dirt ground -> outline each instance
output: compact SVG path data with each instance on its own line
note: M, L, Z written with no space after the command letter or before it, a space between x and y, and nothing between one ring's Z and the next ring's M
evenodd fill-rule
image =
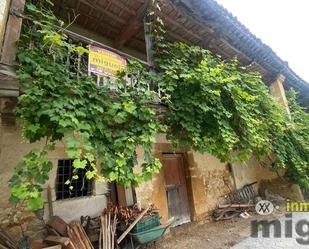
M251 217L247 219L240 218L236 218L229 220L214 222L216 221L209 221L201 223L192 223L174 228L162 239L147 247L149 249L198 249L202 248L213 249L227 249L238 243L244 239L250 236L251 230L251 221L265 219L270 220L278 218L284 215L283 208L281 208L268 216L261 216L251 212Z

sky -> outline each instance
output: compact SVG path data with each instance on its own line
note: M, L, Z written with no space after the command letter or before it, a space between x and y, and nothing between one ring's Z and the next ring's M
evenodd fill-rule
M309 0L217 0L217 2L221 4L252 32L266 44L272 48L282 60L287 61L292 70L294 70L300 77L309 82Z

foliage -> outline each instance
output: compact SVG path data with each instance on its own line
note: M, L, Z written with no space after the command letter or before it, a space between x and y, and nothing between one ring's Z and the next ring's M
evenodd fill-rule
M273 170L285 169L285 176L293 182L297 183L303 188L309 188L309 115L297 102L296 93L292 90L288 92L289 102L291 113L291 119L286 112L272 96L258 73L249 72L245 67L240 67L235 59L231 63L223 61L220 57L215 57L208 51L196 46L191 46L181 43L166 43L158 48L158 55L156 59L157 70L156 81L160 83L160 88L165 95L164 99L169 107L166 117L167 131L168 138L177 146L189 146L202 153L207 152L222 160L231 162L236 160L245 161L254 155L262 161L274 153L275 159L273 166Z
M297 102L297 94L292 88L287 94L291 115L291 120L286 120L286 129L282 133L278 132L274 134L273 145L273 150L276 156L275 168L285 168L287 177L294 182L298 183L302 188L307 189L309 188L309 115Z
M162 82L161 87L164 91L168 100L169 110L167 114L168 137L179 146L192 146L195 151L211 153L223 161L244 160L249 158L254 153L260 156L268 154L271 149L271 133L269 127L273 127L280 130L283 118L282 111L270 94L267 88L263 83L260 74L249 72L244 68L239 68L236 59L229 63L222 60L218 57L214 57L210 52L199 47L191 46L181 43L168 44L157 59L159 75L158 82Z
M202 153L207 152L217 157L223 161L246 160L254 155L262 159L273 153L277 156L273 169L286 168L286 176L303 187L308 187L309 137L308 114L296 103L296 94L290 91L289 98L292 115L291 121L277 102L270 94L258 73L250 72L244 67L240 67L236 59L230 62L223 61L220 57L215 57L208 51L196 46L189 46L183 43L167 43L164 39L163 21L154 14L161 9L157 5L148 13L149 27L154 34L155 55L155 68L149 71L136 62L130 61L125 71L119 73L118 78L114 80L110 79L101 86L97 86L93 77L88 75L86 62L87 50L83 45L72 43L64 33L63 24L40 2L26 4L26 13L29 18L24 24L17 59L17 74L25 92L19 97L16 114L23 129L23 135L30 143L46 140L46 146L41 149L34 149L22 159L16 168L16 173L10 181L12 201L24 200L31 209L42 206L41 191L52 165L47 159L48 153L54 149L54 144L58 141L65 141L67 157L75 159L73 165L76 170L80 168L87 169L86 178L91 179L102 179L101 174L110 181L115 181L123 185L136 184L151 178L153 173L159 172L161 163L150 153L157 133L166 130L168 138L177 146L189 146ZM151 104L160 100L168 106L165 123L161 125ZM144 150L144 161L139 172L133 171L137 161L136 149L140 145ZM162 98L148 88L156 82ZM126 74L137 84L126 84ZM66 184L70 184L79 176L75 175Z
M26 155L22 159L18 164L15 169L16 173L10 180L11 196L11 201L15 203L19 202L21 200L26 200L27 207L34 209L43 205L43 201L41 197L42 186L48 179L48 174L52 167L52 163L48 160L47 155L49 151L53 149L54 145L52 144L39 149L37 148L33 149Z
M121 72L117 80L110 80L102 86L98 87L92 77L88 76L86 64L84 58L87 54L87 49L80 45L71 43L61 28L54 28L62 24L44 5L28 3L26 7L26 13L29 18L24 24L17 57L17 75L25 92L18 98L18 106L16 110L17 117L23 129L23 135L31 143L45 139L48 146L42 150L35 149L23 158L10 182L12 197L13 201L26 200L28 207L37 208L42 205L40 185L45 183L52 164L47 160L47 152L54 148L48 145L61 140L65 142L67 157L75 159L73 165L75 169L84 168L88 170L86 174L87 179L102 179L101 172L109 181L115 181L124 185L137 184L141 181L150 179L152 174L158 172L161 165L159 161L152 156L151 150L157 133L164 128L159 122L151 105L158 97L153 91L147 90L151 79L148 72L135 62L130 62L125 72ZM139 173L132 170L137 163L136 146L141 146L144 150L145 157ZM130 75L133 81L138 82L138 90L130 84L125 81L125 75ZM71 181L76 179L78 175L74 175ZM137 75L137 70L142 76Z

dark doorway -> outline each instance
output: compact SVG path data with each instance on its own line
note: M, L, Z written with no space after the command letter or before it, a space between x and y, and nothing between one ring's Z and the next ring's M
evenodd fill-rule
M135 189L132 187L126 187L119 185L114 182L110 182L109 185L110 194L109 201L116 205L124 207L131 206L133 206L136 202L136 198Z
M163 168L165 180L166 188L166 192L168 204L168 208L169 218L175 217L176 221L173 226L175 226L190 222L191 221L190 214L188 197L186 179L185 174L183 154L163 154Z

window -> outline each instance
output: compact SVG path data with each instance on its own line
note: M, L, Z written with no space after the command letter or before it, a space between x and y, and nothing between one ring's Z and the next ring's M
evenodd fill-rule
M86 172L86 169L78 169L76 173L77 176L78 174L78 179L74 180L72 180L72 176L73 176L75 171L76 171L73 166L73 161L75 160L70 159L68 160L58 160L58 164L56 184L56 200L60 200L78 197L88 196L92 194L92 182L91 180L87 180L85 176ZM71 186L73 186L73 190L70 190L70 185L65 184L66 180L71 180Z

